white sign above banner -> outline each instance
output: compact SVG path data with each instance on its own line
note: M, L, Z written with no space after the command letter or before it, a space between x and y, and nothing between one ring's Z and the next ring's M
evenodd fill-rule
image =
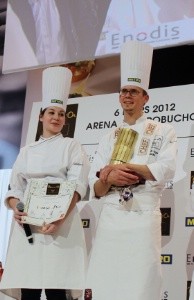
M127 40L135 40L150 43L155 48L159 48L192 43L194 39L194 31L192 30L194 23L194 2L178 0L174 1L152 0L102 0L54 0L50 1L46 0L8 0L6 19L6 26L3 67L3 73L7 73L54 65L64 64L86 60L92 60L97 57L105 56L120 53L120 46Z

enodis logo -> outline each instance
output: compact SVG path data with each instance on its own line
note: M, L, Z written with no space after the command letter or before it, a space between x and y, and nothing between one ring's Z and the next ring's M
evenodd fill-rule
M82 222L83 228L89 228L90 226L90 219L82 219Z
M161 254L161 264L165 264L168 265L172 264L173 260L173 258L172 254Z
M161 42L167 41L169 44L170 40L179 40L180 38L180 30L181 30L179 26L171 26L168 24L164 24L156 26L155 26L151 28L146 32L147 31L144 31L130 30L130 32L122 31L118 32L114 31L113 33L109 32L105 34L105 38L107 41L107 47L114 51L117 49L119 49L122 44L127 40L135 40L150 43L157 42Z
M162 236L169 236L170 234L170 229L171 213L171 208L160 208L162 216L162 220L161 229Z
M188 227L193 227L194 225L194 217L186 217L185 220L185 226Z

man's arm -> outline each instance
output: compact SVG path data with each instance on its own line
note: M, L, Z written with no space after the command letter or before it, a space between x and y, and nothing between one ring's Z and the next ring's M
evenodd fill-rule
M151 172L147 165L133 164L129 164L131 163L127 164L128 169L129 168L131 172L135 172L136 174L141 176L143 179L147 180L154 181L156 180L152 173Z
M100 172L99 176L99 180L96 181L94 185L95 196L97 197L101 197L107 194L107 193L112 185L117 186L126 186L134 184L139 183L140 179L138 175L132 173L127 165L129 164L120 164L118 165L108 165L103 168Z

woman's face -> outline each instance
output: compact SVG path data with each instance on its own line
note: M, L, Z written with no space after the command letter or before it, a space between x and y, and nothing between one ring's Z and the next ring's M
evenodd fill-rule
M47 138L57 134L58 133L60 133L65 123L65 113L64 109L54 106L50 107L48 107L40 117L40 121L42 122L43 126L43 137Z

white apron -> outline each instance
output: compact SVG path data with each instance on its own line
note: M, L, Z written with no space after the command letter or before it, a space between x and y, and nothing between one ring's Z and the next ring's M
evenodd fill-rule
M82 290L85 285L86 255L86 248L83 227L77 207L75 207L63 224L59 228L57 232L51 235L46 235L39 233L36 226L30 225L33 235L34 244L29 244L23 229L15 222L10 238L7 256L2 279L0 283L0 290L16 299L20 300L20 288L45 289L61 289ZM22 191L26 191L26 183L29 178L44 178L49 176L66 180L76 180L76 191L83 197L86 191L87 185L87 171L89 167L87 163L86 155L77 142L69 138L63 138L62 135L57 135L48 139L43 139L22 149L17 159L12 172L11 184L11 190L7 192L7 197L14 196L24 202Z
M85 282L84 283L86 264L85 266L86 256L84 234L78 210L75 208L61 227L58 232L52 235L46 235L38 233L36 226L31 226L34 242L33 244L29 244L25 235L23 228L16 223L14 224L14 228L11 237L11 241L9 246L7 259L0 287L2 289L17 289L18 287L27 288L44 289L48 288L57 289L83 289ZM20 290L5 290L6 294L11 295L16 299L20 299ZM22 254L28 252L28 256Z
M98 226L94 247L92 253L87 279L87 287L92 288L93 294L93 300L117 300L121 299L132 300L148 300L152 299L156 300L160 300L161 280L161 272L160 257L161 241L160 237L161 227L161 216L160 211L133 211L118 204L118 196L114 204L110 203L104 203Z

